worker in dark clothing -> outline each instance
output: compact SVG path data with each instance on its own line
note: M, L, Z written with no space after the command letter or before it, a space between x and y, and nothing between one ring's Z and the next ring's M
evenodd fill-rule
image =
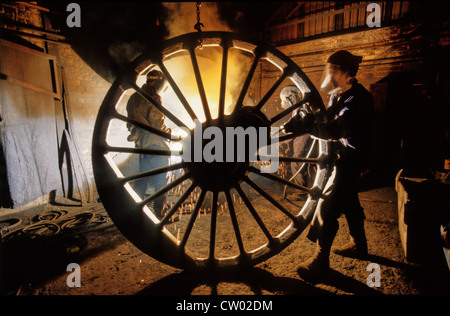
M159 111L153 104L149 102L136 92L128 99L127 108L128 117L136 121L161 130L170 133L170 129L164 124L164 114ZM130 133L127 139L135 142L135 147L139 148L162 149L167 150L169 147L165 140L159 136L150 132L146 131L127 122L127 127ZM141 198L145 198L158 190L167 184L166 172L149 177L137 180L134 184L134 190L138 193ZM163 75L160 71L152 70L147 75L146 82L142 87L152 98L161 104L161 99L158 92L164 84L165 80ZM169 165L169 161L167 156L157 155L151 155L139 154L139 171L142 172ZM156 216L161 218L163 209L166 199L166 195L164 194L154 200L150 205L153 205L153 210Z
M328 195L323 197L323 203L314 215L308 237L312 241L317 242L316 253L310 260L298 266L297 271L303 278L316 278L323 275L329 268L329 255L332 244L338 230L338 218L344 213L348 223L351 239L350 243L340 248L333 249L333 251L342 255L360 258L364 258L367 254L367 242L365 234L364 223L365 216L359 200L357 183L360 175L365 170L372 139L373 97L362 85L357 82L356 76L362 57L355 56L346 51L338 51L329 57L322 79L321 89L329 87L331 96L328 105L327 114L329 119L328 123L314 123L311 114L294 117L284 125L285 131L300 134L309 133L319 138L339 140L339 158L336 162L336 173L333 188Z
M297 184L305 186L311 186L312 182L312 167L306 164L303 167L301 162L291 162L290 165L293 178L292 181ZM285 144L291 148L293 157L306 157L310 145L312 141L309 134L304 134L284 142ZM280 93L281 106L284 110L298 103L301 99L301 93L297 86L293 85L288 85L282 89ZM287 195L289 200L301 200L306 199L306 192L297 192ZM292 115L294 118L297 114L299 109L292 111ZM303 169L299 171L300 167Z

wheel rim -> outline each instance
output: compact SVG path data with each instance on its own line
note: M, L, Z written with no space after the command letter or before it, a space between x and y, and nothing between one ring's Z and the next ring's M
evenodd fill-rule
M285 248L307 227L320 204L322 195L332 183L334 176L334 158L333 143L320 139L315 139L312 146L317 146L318 155L301 157L279 156L280 163L298 162L317 166L313 187L308 187L296 184L281 176L269 173L262 173L255 163L245 162L230 163L215 162L211 163L179 161L169 165L140 173L125 174L114 160L113 155L130 155L175 156L180 154L178 150L163 150L111 145L108 139L115 131L113 122L130 123L175 143L181 138L132 120L118 110L125 96L131 92L136 92L156 106L175 127L195 130L189 122L202 116L202 128L208 127L253 126L265 127L276 126L300 106L307 105L318 123L326 120L325 108L316 89L300 68L290 59L274 48L264 43L238 34L226 32L202 32L201 36L204 49L211 47L222 50L217 105L214 114L199 61L201 57L198 53L199 34L195 33L188 34L169 40L146 52L136 59L114 83L108 92L100 108L94 129L92 151L93 170L98 192L106 210L120 231L137 247L157 260L175 267L185 269L220 269L252 266L273 256ZM172 93L178 100L179 111L171 104L158 103L136 83L148 70L154 68L164 72ZM280 76L252 107L245 104L249 88L253 82L257 68L261 62L269 62L280 70ZM263 109L276 90L285 82L293 83L304 93L302 102L285 110L280 110L269 118ZM229 52L240 50L252 59L230 106L226 107L227 93L227 70L230 61ZM193 107L191 98L184 96L185 91L174 78L175 74L166 61L174 60L181 54L189 58L197 92L197 107ZM304 204L293 211L287 209L286 204L261 185L255 178L270 181L306 192L308 197ZM133 181L154 176L164 172L180 172L168 184L146 197L140 197L132 188ZM217 223L222 222L217 218L226 213L234 241L232 247L236 254L223 257L217 251ZM262 199L289 221L275 236L260 215L261 208L254 203ZM192 232L200 217L209 223L209 228L195 238L210 240L203 243L205 254L199 255L186 246L193 237ZM159 220L148 205L159 196L168 195L173 191L179 193L179 198L175 198L163 218ZM238 220L244 211L253 221L253 229L265 237L259 246L246 246L245 220ZM178 213L185 216L183 228L175 234L173 219ZM192 203L187 213L181 210L189 197ZM211 180L213 172L217 172L220 181ZM291 135L280 136L279 141L291 139ZM184 120L179 117L182 109L184 113ZM204 207L211 202L207 213Z

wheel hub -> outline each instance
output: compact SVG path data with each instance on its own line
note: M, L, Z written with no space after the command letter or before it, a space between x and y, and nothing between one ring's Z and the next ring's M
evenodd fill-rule
M263 127L267 131L270 123L263 113L251 107L243 107L232 115L226 116L222 119L217 119L210 122L205 122L192 130L191 134L191 151L190 162L187 162L186 171L192 174L193 180L205 189L215 191L224 191L241 182L243 178L247 173L248 166L252 162L250 158L248 150L240 154L244 161L238 158L240 149L235 138L233 144L231 152L232 159L227 159L230 148L227 144L231 141L227 133L227 129L236 130L236 128L241 128L245 131L253 127L256 132L256 138L259 139L260 135L259 127ZM211 127L217 128L217 132L221 135L221 139L215 149L221 151L220 159L211 162L205 161L204 156L201 157L201 161L194 161L194 156L195 148L201 148L201 152L204 153L206 147L212 140L201 139L201 144L198 144L199 140L194 135L197 133L203 135L204 131ZM245 147L248 149L249 138L247 138ZM267 138L270 134L266 133L266 140L271 141ZM201 131L196 131L197 127Z

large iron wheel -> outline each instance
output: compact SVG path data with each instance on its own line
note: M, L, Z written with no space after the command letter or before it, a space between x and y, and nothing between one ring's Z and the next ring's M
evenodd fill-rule
M102 203L119 230L137 247L159 261L183 269L219 269L252 266L278 253L290 244L309 224L325 190L333 182L334 156L331 142L315 138L316 155L303 157L279 156L280 167L277 173L261 173L260 162L221 163L189 162L179 159L180 147L176 147L182 136L180 128L194 129L194 119L199 119L203 128L210 126L256 126L263 127L278 126L301 106L312 112L317 123L326 120L325 109L318 92L305 74L293 61L271 46L243 35L226 32L202 32L183 35L164 42L138 57L114 83L108 92L99 110L93 137L92 155L95 180ZM154 104L164 115L172 130L171 134L132 120L123 111L126 97L135 92ZM128 135L125 128L126 123L133 124L170 142L172 146L170 150L138 148L126 140ZM143 172L127 171L115 159L120 156L129 157L140 155L165 156L172 158L170 165ZM295 84L304 94L301 102L285 110L269 111L263 107L284 84ZM164 73L168 83L161 104L140 87L139 81L152 69L157 69ZM147 196L139 196L132 188L133 181L162 173L170 173L170 180L166 185ZM315 165L314 184L309 187L290 181L285 165L293 162ZM269 65L275 74L274 83L259 96L250 95L249 88L261 76L260 65ZM217 86L215 99L209 95L210 78L205 78L204 66L214 59L221 65L216 75ZM307 198L302 205L292 205L282 197L285 184L294 190L306 192ZM161 219L152 211L151 202L164 194L169 198L166 210ZM196 91L190 91L185 87L186 81L179 79L180 65L187 66ZM241 66L240 80L230 76L231 62L241 58L246 59ZM223 222L228 222L229 229L219 236ZM280 136L280 142L294 138L290 134ZM262 235L257 244L252 238L258 234ZM233 255L223 255L227 246ZM229 85L233 85L234 94L230 93ZM261 215L264 208L265 217Z

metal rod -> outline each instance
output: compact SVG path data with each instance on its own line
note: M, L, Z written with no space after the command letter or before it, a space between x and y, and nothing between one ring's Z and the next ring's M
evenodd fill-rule
M298 162L311 163L318 164L324 161L322 160L324 159L316 158L296 157L292 157L280 156L276 158L280 161L294 162ZM268 161L270 157L271 158L275 158L274 157L259 155L258 154L257 160L260 161ZM264 160L260 159L262 158L266 158Z
M391 204L394 202L390 200L385 200L369 199L360 199L360 201L372 202L381 203L387 203Z
M284 184L289 185L296 188L300 190L303 190L309 193L311 191L310 188L300 185L290 182L290 181L283 178L270 173L263 173L258 169L252 166L248 166L248 170L253 173L272 180L280 182Z
M261 109L268 100L273 94L275 91L288 75L290 73L285 69L280 77L267 93L264 96L260 101L256 107L257 109Z
M132 181L138 179L155 175L162 173L179 169L183 168L186 164L185 162L181 162L179 163L167 166L161 167L147 171L135 174L134 175L121 178L119 180L125 183L126 182Z
M242 255L246 253L244 248L242 239L237 220L235 211L229 190L226 190L225 193L228 205L228 207L233 227L233 228L235 232L236 239L240 253L240 255Z
M166 214L164 216L159 224L160 230L174 214L183 202L186 200L197 185L195 182L192 182L188 188Z
M288 211L279 203L266 192L250 179L247 177L243 180L247 183L261 195L270 202L287 216L295 223L297 223L298 219L292 214Z
M289 181L293 181L303 169L305 167L306 163L302 163L295 174L289 179ZM309 157L314 149L315 145L316 145L317 139L313 139L313 141L310 147L306 156L307 157ZM283 197L286 198L287 194L287 186L285 186L283 192Z
M227 71L228 57L229 43L227 39L223 39L223 44L222 65L221 74L220 93L219 100L219 108L218 113L219 119L223 118L224 116L225 99L226 95L226 87Z
M182 126L188 129L189 129L187 125L180 120L173 114L158 102L144 90L140 87L134 82L131 82L131 85L134 90L149 102L151 103L166 116L179 127Z
M160 149L144 148L122 147L105 146L105 151L110 152L114 152L131 153L138 154L159 155L168 156L175 155L180 155L179 151L171 150Z
M236 102L235 110L237 110L243 105L243 101L248 90L250 84L253 78L254 73L259 62L259 61L261 54L261 49L258 47L254 50L255 56L252 64L250 69L239 96Z
M215 256L214 257L215 248L216 228L217 210L218 192L214 191L213 194L212 204L211 207L212 211L211 215L210 236L210 245L209 260L214 262Z
M114 111L112 116L118 119L129 123L147 131L167 139L172 140L178 140L181 138L174 138L170 133L164 132L158 129L146 124L136 121L118 113L118 112Z
M197 84L204 112L207 123L208 122L212 121L211 112L208 103L203 82L199 68L198 61L195 55L194 47L193 49L192 46L189 50L190 55L193 68L196 79Z
M157 63L161 70L164 74L167 80L177 96L184 108L188 113L190 116L192 120L197 119L197 117L195 113L189 103L186 99L176 83L175 82L163 63L162 60L158 60Z
M239 185L238 184L235 188L247 207L264 234L267 238L270 244L271 244L275 241L274 240L267 228L251 203Z
M206 194L206 191L202 190L201 189L200 196L197 202L194 210L191 216L182 239L180 243L181 250L182 248L183 250L185 246L189 236L192 230L193 226L198 214Z
M144 199L139 203L142 207L150 202L178 185L191 176L190 175L189 173L185 173L185 174L181 176L177 179L170 183L166 185L148 197Z

